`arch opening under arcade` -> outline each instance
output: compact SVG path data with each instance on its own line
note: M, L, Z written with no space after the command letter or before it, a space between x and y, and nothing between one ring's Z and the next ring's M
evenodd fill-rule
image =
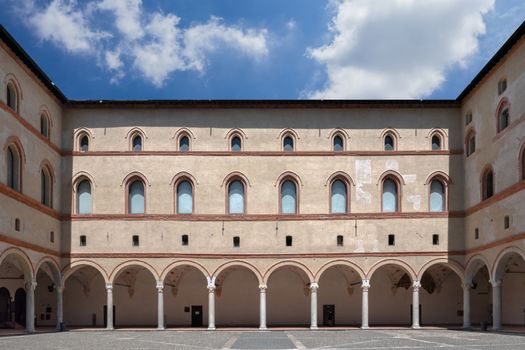
M464 325L466 328L472 325L477 326L482 324L480 323L492 324L493 320L492 313L492 291L490 271L486 260L480 256L476 256L471 259L467 265L464 284L467 289L469 304L468 310L463 311L470 313L465 317L469 320Z
M97 268L93 266L85 264L80 264L66 270L63 277L63 283L64 323L67 328L107 327L106 311L107 303L106 280L104 273Z
M181 262L168 267L162 277L163 286L164 310L164 321L167 327L201 327L208 325L208 301L207 278L207 273L194 265L187 263Z
M318 321L319 326L327 327L338 326L360 326L362 321L362 287L363 274L354 267L346 263L340 262L336 262L324 267L317 276L317 280L319 285L318 294L318 305L317 309Z
M267 299L266 316L268 326L292 326L317 328L317 324L312 324L311 306L313 293L316 301L317 283L313 282L313 276L306 268L298 264L283 262L272 268L266 274L265 279L267 288L266 295Z

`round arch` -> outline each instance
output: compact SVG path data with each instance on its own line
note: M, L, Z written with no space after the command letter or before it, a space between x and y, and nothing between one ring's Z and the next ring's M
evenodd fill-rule
M518 247L514 246L510 246L505 248L499 252L492 267L491 271L491 275L494 280L500 280L503 276L504 258L511 254L518 254L525 262L525 252Z
M46 256L39 260L35 266L35 276L37 275L39 271L44 265L44 264L50 267L52 275L53 281L56 285L61 285L62 281L61 275L60 268L58 264L55 260L48 256Z
M243 181L245 185L251 187L251 183L246 175L239 171L234 171L225 176L222 182L221 187L225 187L230 182L235 179L239 179Z
M88 260L80 260L71 263L62 269L62 285L65 285L67 279L77 271L85 267L91 267L98 271L103 277L105 283L109 283L109 276L106 270L102 266L95 262Z
M411 280L412 281L416 280L417 275L413 268L410 265L403 261L398 259L386 259L378 262L373 265L370 269L366 275L369 280L373 277L373 275L376 271L382 267L389 265L393 265L397 266L401 268L407 273Z
M366 279L366 276L363 270L356 264L348 260L340 259L338 260L331 261L323 265L316 273L314 277L314 281L317 283L319 282L324 272L329 269L336 266L344 266L349 268L357 272L361 279L362 280Z
M470 257L467 263L465 270L464 280L466 283L470 283L475 274L485 265L489 274L489 279L491 279L491 272L490 265L487 260L484 256L480 254L477 254L471 257Z
M274 264L267 269L263 276L263 280L264 284L267 284L270 277L271 277L272 273L279 269L283 267L290 266L295 267L299 269L304 272L309 280L309 283L314 283L315 281L314 275L309 268L305 265L299 262L291 260L286 260Z
M15 247L10 247L3 252L0 256L0 266L5 260L5 259L12 255L15 256L16 260L21 264L21 268L23 269L24 277L26 281L30 281L34 280L35 275L35 271L32 263L29 257L24 251L19 248Z
M441 264L451 269L458 277L462 282L465 272L462 266L458 263L454 261L444 258L436 258L425 263L420 269L417 273L416 278L420 281L427 270L433 266Z
M168 276L169 272L178 267L185 266L189 266L193 267L203 273L202 274L206 280L210 275L209 271L202 265L193 261L189 260L178 260L167 265L161 273L160 278L161 281L165 281L166 277Z
M282 183L286 178L291 178L301 187L304 187L302 179L295 173L291 171L285 171L279 175L274 185L274 187L276 187Z
M133 266L139 266L144 268L150 272L156 281L159 281L159 275L158 273L153 266L143 261L139 260L128 260L116 266L110 274L109 277L109 281L110 283L114 283L121 273L126 270L126 268Z
M213 281L220 275L220 273L232 267L243 267L248 269L249 270L254 273L260 285L261 284L262 285L264 280L263 276L257 267L245 261L239 260L235 260L223 264L218 267L213 273L211 276Z
M325 187L330 185L333 182L338 179L342 179L346 181L351 186L355 187L355 184L353 180L350 175L343 171L336 171L329 176L325 183Z

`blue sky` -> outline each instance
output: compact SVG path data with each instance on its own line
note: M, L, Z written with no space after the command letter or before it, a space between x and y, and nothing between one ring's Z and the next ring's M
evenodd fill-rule
M1 22L31 56L70 99L238 99L359 98L455 98L511 34L525 19L525 2L521 0L285 0L174 0L169 1L113 0L0 0L0 7L5 9Z

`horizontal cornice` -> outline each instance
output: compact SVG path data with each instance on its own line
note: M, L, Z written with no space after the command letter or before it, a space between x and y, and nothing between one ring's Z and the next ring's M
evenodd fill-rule
M61 220L62 218L61 214L53 209L48 207L28 196L12 189L4 184L0 183L0 193L9 197L31 208L36 210L57 220Z

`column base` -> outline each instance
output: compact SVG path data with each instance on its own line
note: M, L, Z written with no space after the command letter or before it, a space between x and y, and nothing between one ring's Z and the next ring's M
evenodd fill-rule
M216 330L216 327L208 327L207 330L211 331Z
M269 329L265 326L263 327L259 327L259 330L264 331Z
M318 330L318 326L312 326L311 325L310 330Z
M114 330L114 327L106 327L106 331L107 330L111 331Z
M157 327L157 330L160 331L165 330L165 327Z
M368 326L361 326L360 328L364 330L370 329L371 328L367 325Z
M410 327L413 329L419 329L422 327L419 325L414 325Z

